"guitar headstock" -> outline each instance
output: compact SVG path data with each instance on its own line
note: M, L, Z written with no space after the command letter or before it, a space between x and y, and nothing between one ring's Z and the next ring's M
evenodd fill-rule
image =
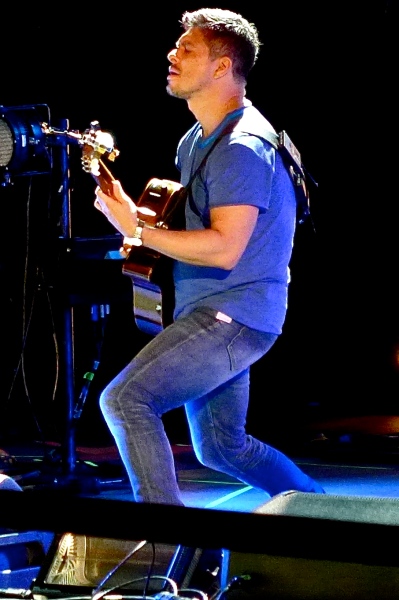
M109 195L112 196L112 182L114 178L109 170L103 161L104 158L113 162L120 152L114 147L114 139L110 133L102 131L99 125L98 121L92 121L88 129L81 136L80 144L82 147L82 155L81 160L84 171L92 175L92 176L100 188Z
M98 121L92 121L89 127L82 135L81 141L82 151L82 160L83 170L95 176L100 176L100 161L104 158L113 162L120 152L114 147L114 139L110 133L102 131L99 125Z

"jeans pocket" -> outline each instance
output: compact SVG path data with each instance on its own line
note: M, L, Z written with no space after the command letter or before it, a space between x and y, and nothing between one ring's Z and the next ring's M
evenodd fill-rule
M227 349L230 359L232 371L239 372L249 367L267 353L278 337L278 335L251 329L245 326L241 326L239 331L231 340L227 347Z

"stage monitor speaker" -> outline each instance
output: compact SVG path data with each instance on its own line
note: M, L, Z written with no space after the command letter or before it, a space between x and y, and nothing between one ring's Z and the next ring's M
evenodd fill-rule
M396 546L388 543L381 548L381 540L395 538L399 533L399 499L314 494L291 491L276 496L253 511L257 514L281 516L281 536L275 545L277 551L273 552L273 540L267 553L224 551L221 581L229 600L258 600L267 598L271 600L358 600L385 600L399 597L399 553ZM301 539L292 539L299 530L303 533ZM295 527L298 522L305 523L305 527ZM337 534L331 537L325 534L333 531ZM293 525L290 539L290 521ZM282 551L285 545L288 551Z
M253 512L259 514L286 515L291 516L354 522L365 523L373 523L389 525L399 525L399 499L393 498L370 497L307 493L288 491L278 495L257 508Z

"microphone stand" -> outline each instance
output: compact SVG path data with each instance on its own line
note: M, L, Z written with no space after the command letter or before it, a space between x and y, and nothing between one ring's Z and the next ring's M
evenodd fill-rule
M65 394L66 402L65 409L66 423L64 435L63 456L63 471L66 476L71 476L75 473L76 465L76 434L73 416L75 403L74 366L74 310L71 302L66 302L63 308L63 338L62 342L65 380ZM63 245L66 252L70 250L72 238L70 188L69 141L64 137L60 136L58 140L60 144L61 187L62 200L61 211L61 239L64 243ZM63 119L61 123L61 129L69 130L69 123L67 119Z
M100 362L100 355L104 332L104 321L109 312L109 305L91 306L93 324L98 324L101 330L100 335L97 330L96 348L97 352L90 371L85 374L83 386L78 397L75 390L75 334L73 301L66 299L69 290L62 290L62 360L64 371L65 413L65 426L61 448L62 470L64 478L64 483L73 483L75 491L78 479L76 475L77 463L76 440L76 425L81 415L91 382ZM70 255L73 244L71 214L70 165L69 154L69 143L79 143L81 136L73 132L69 132L69 119L62 119L58 130L47 129L47 133L55 134L54 144L60 151L59 158L61 177L61 182L58 188L61 194L61 233L59 237L63 251ZM126 478L113 478L108 482L95 479L94 485L83 486L87 489L98 490L100 485L126 487ZM60 483L56 478L53 483Z

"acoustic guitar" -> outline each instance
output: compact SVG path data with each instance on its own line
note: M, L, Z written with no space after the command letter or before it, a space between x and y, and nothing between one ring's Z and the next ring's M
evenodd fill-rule
M156 335L173 321L174 299L173 272L173 261L160 253L141 246L133 246L122 266L122 273L131 278L133 289L133 308L135 321L139 330L151 335ZM181 184L167 179L150 178L136 204L140 218L152 227L184 229L184 189ZM101 131L98 122L94 120L78 141L82 149L82 163L84 171L90 173L100 188L112 197L112 183L114 178L103 159L114 161L120 152L115 148L111 134Z

